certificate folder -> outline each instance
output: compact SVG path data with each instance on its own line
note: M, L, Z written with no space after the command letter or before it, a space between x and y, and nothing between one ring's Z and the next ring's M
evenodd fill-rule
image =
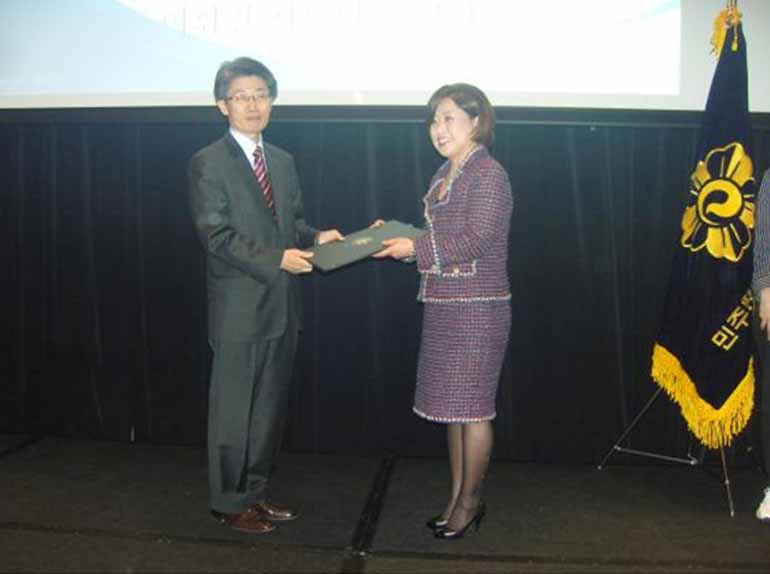
M423 234L425 230L394 220L389 220L379 227L363 229L345 236L345 240L314 246L307 250L315 253L310 261L316 268L324 272L336 269L366 258L383 249L381 244L384 240L399 237L405 237L413 239Z

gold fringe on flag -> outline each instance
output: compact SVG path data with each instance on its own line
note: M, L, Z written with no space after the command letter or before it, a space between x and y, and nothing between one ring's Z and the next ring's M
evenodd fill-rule
M720 408L716 409L700 397L694 384L676 357L661 345L655 343L653 352L651 374L654 381L662 387L673 401L679 405L683 416L691 432L706 446L714 449L730 445L732 441L745 427L752 413L754 405L754 380L753 357L749 358L748 368L743 378Z

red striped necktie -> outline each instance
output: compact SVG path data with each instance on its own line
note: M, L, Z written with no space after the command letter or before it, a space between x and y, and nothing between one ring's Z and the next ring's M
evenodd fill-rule
M265 160L261 147L257 146L254 152L254 172L259 183L263 191L265 202L275 217L275 208L272 188L269 176L267 172Z

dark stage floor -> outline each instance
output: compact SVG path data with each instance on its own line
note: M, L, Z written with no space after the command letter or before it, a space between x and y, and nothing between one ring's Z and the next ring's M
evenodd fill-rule
M730 471L737 515L730 519L722 483L701 469L678 466L629 466L612 463L601 472L590 466L539 465L493 462L485 493L489 514L479 533L457 542L436 541L422 524L427 516L440 510L447 490L446 461L435 459L390 459L282 454L274 489L274 499L300 506L303 517L265 536L242 535L217 524L208 516L205 453L201 448L137 445L46 438L0 456L0 572L507 572L770 572L770 526L761 525L752 514L762 494L765 478L753 470Z

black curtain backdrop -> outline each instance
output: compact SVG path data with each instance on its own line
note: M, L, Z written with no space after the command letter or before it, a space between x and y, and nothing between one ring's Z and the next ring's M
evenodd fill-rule
M0 246L5 273L0 278L2 308L0 382L0 431L155 443L204 444L210 353L205 332L204 258L193 232L187 205L186 164L193 152L221 135L226 127L214 109L5 110L0 115ZM510 173L515 201L510 247L509 268L513 292L513 326L499 391L495 457L544 462L597 462L656 389L648 375L652 342L657 330L699 132L700 113L500 109L494 154ZM423 422L410 412L422 313L415 299L418 281L413 265L366 261L330 274L305 277L306 328L301 339L285 445L290 450L312 453L434 455L444 454L444 427ZM430 145L419 108L277 108L265 137L294 153L303 185L307 218L315 226L353 232L379 217L421 223L423 192L440 159ZM675 406L662 396L632 435L632 446L680 455L689 447L688 433ZM770 120L767 114L753 115L753 149L758 178L770 162Z

